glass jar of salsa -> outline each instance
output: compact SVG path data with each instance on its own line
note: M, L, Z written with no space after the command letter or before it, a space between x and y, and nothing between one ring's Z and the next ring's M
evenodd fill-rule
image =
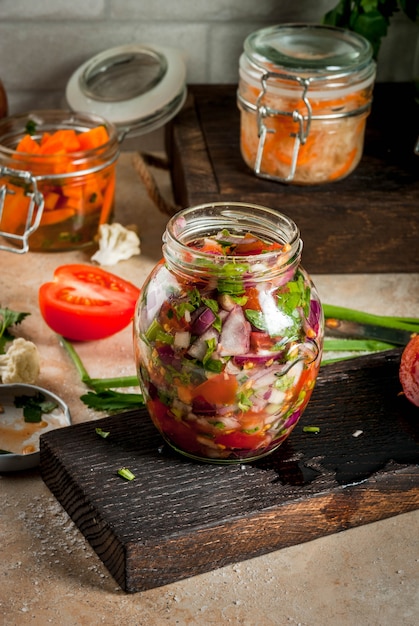
M0 120L0 234L11 246L0 245L0 249L16 252L37 251L61 251L82 248L93 243L100 224L110 221L113 213L115 189L115 167L119 152L119 143L116 129L114 125L97 115L57 110L45 111L36 111Z
M298 228L292 220L272 209L243 203L215 203L184 209L169 220L163 239L163 258L145 282L136 309L134 321L135 356L140 384L150 416L166 442L177 451L196 460L218 463L250 462L271 453L289 436L309 401L319 369L323 342L323 314L318 295L310 278L300 263L302 244Z
M257 30L246 38L239 64L238 106L241 113L241 151L244 161L258 176L292 184L309 185L337 181L349 175L358 165L363 153L366 120L370 110L376 69L371 43L363 37L353 32L325 25L286 24Z

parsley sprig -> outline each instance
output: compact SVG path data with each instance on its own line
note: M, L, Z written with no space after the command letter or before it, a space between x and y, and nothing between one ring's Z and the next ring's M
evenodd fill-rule
M419 22L419 0L339 0L335 6L323 16L323 22L325 24L346 28L355 32L365 37L372 44L374 57L377 58L383 38L387 35L391 20L394 14L401 11L412 21Z
M51 400L48 400L43 393L39 392L34 395L24 395L16 396L14 403L17 408L23 408L24 421L27 423L41 423L43 414L48 414L58 407L57 403Z
M30 314L27 312L20 312L14 311L6 307L0 307L0 354L5 354L5 346L8 342L13 341L15 337L10 332L11 327L19 324Z

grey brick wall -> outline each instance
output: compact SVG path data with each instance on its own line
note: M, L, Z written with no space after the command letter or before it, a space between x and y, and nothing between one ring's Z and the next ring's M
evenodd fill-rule
M175 46L183 51L187 65L187 79L189 83L231 83L237 81L237 68L244 38L251 32L261 27L287 21L319 22L325 11L335 5L335 0L86 0L0 0L0 76L8 94L11 114L34 108L54 108L63 105L65 85L75 69L90 57L108 48L128 43L151 43ZM378 80L402 81L411 79L417 32L417 26L398 14L382 47L378 69Z

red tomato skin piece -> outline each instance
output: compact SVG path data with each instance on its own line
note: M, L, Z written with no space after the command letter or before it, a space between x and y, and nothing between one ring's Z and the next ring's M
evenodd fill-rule
M90 341L108 337L122 330L132 321L136 303L140 293L139 289L131 283L111 273L96 267L80 264L59 266L54 273L54 281L42 284L39 290L39 307L44 320L53 331L72 341Z
M406 398L415 405L419 407L419 335L414 335L404 349L402 354L399 372L399 378Z
M229 448L236 449L249 450L256 449L264 444L267 445L269 441L264 433L258 434L259 433L252 434L248 434L240 432L235 432L229 434L221 435L215 438L215 442L220 445L225 446Z

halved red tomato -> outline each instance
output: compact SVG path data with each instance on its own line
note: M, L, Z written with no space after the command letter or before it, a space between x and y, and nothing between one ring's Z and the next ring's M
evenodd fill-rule
M88 341L105 338L119 332L131 322L134 314L135 306L140 293L139 289L131 283L111 273L94 266L79 264L70 264L56 268L52 282L44 283L39 290L39 304L41 313L45 321L52 330L68 339L76 341Z

